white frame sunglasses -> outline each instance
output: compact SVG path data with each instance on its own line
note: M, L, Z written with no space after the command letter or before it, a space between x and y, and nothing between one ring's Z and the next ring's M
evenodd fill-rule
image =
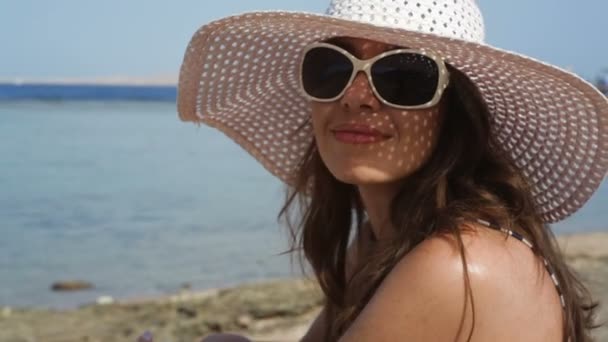
M363 71L367 76L369 85L377 98L385 105L401 109L421 109L433 107L439 103L444 91L449 83L449 73L443 58L433 52L422 49L400 49L390 50L368 59L364 60L359 59L346 50L338 46L323 42L315 42L307 46L303 49L302 56L299 68L299 79L301 91L306 98L313 101L322 102L332 102L342 97L346 91L351 85L359 71ZM438 80L436 89L433 97L428 102L417 105L399 105L386 100L378 91L375 86L371 72L371 68L375 62L385 57L404 53L421 55L433 61L437 65L438 75ZM353 69L350 78L340 93L332 98L318 98L308 93L304 86L303 71L306 54L313 49L321 47L334 50L345 56L353 64Z

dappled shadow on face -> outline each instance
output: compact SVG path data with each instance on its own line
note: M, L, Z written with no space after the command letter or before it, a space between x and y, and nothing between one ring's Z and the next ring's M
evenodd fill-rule
M412 111L389 109L361 112L354 114L343 111L332 111L330 106L322 109L323 105L315 104L313 108L313 125L315 129L315 137L319 151L323 160L330 171L337 178L348 183L391 182L410 175L418 169L431 157L440 133L440 111L436 108ZM354 125L366 127L381 133L384 138L380 141L368 143L346 143L337 139L334 129L345 126Z

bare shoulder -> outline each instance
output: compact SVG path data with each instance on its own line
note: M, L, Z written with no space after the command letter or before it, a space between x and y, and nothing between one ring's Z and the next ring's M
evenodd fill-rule
M439 340L466 341L472 328L473 316L470 299L465 307L465 272L457 242L452 236L436 236L425 240L399 261L387 276L370 301L342 338L341 342L354 341L388 341L397 340L430 341ZM505 239L504 233L479 226L471 226L471 231L462 234L468 277L472 291L475 325L471 341L561 341L562 314L557 293L549 276L542 266L542 261L535 257L530 248L514 238Z

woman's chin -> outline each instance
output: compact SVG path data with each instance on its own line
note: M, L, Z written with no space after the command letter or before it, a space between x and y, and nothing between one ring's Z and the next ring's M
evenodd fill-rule
M368 165L358 165L342 170L335 170L338 172L332 172L334 176L340 181L348 184L359 185L364 185L388 183L398 180L398 177L384 170Z

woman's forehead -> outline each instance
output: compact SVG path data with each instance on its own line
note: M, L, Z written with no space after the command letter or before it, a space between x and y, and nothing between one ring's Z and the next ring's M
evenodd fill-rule
M365 57L365 56L378 54L383 52L397 49L405 47L395 45L367 39L363 38L347 37L336 37L326 40L325 42L338 46L348 51L354 55L359 58Z

